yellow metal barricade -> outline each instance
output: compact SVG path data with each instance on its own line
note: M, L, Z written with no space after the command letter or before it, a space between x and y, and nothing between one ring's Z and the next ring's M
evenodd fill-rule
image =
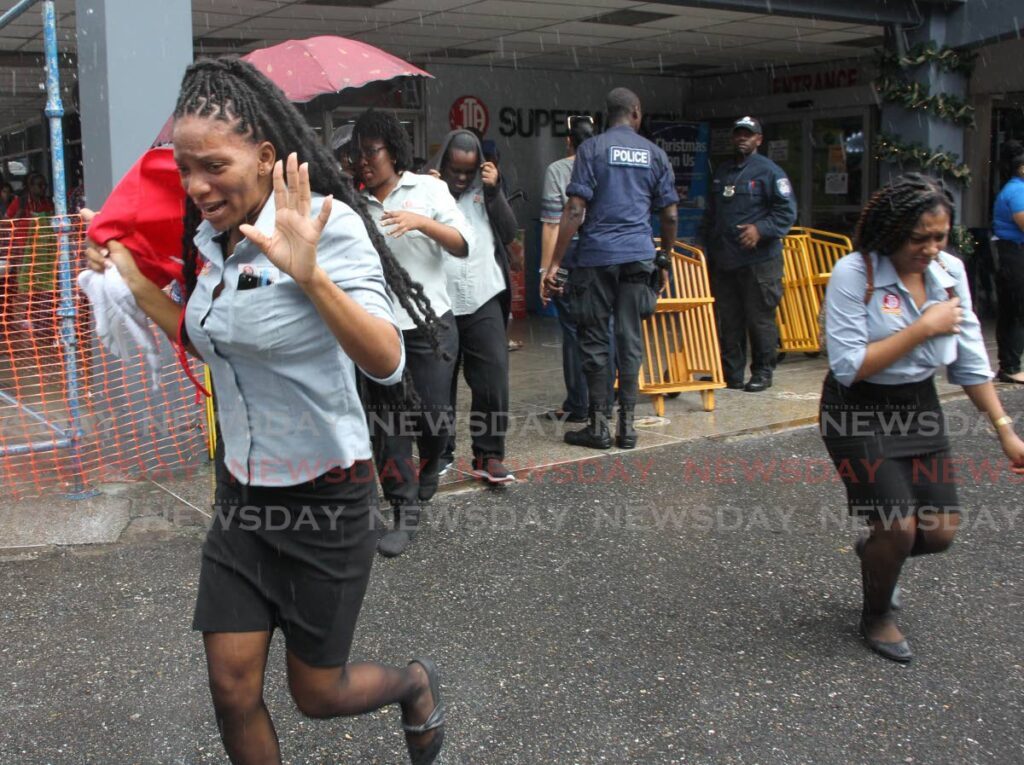
M808 244L809 236L805 234L791 234L783 239L783 253L784 265L782 298L775 316L780 338L780 349L784 352L796 351L811 352L820 352L818 333L818 313L820 309L820 302L812 268Z
M212 461L215 455L217 439L216 430L216 414L213 396L207 396L205 399L205 408L208 436L208 451L209 457ZM208 391L213 391L212 381L212 377L208 366L204 365L204 385Z
M644 356L639 376L639 391L651 397L656 413L663 417L665 397L688 391L701 392L704 411L714 410L714 390L725 387L720 357L719 345L705 258L701 249L678 242L672 254L672 283L667 296L660 296L653 316L643 322ZM711 380L698 380L705 375Z
M817 292L819 303L823 304L825 291L832 270L836 262L845 255L853 251L852 242L848 237L830 232L806 227L795 227L790 231L791 235L806 235L808 250L812 272L811 277Z
M797 351L816 354L822 350L819 335L819 313L824 302L825 290L835 263L842 257L852 251L852 243L846 236L807 227L794 227L783 241L784 268L782 301L776 314L776 321L780 336L780 348L782 352Z

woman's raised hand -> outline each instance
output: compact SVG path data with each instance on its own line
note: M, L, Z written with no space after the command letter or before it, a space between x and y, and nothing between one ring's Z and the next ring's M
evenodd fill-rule
M273 173L273 181L275 208L275 227L272 236L268 237L249 224L243 224L238 228L244 236L257 245L272 263L284 273L291 277L301 286L310 282L317 269L316 248L321 234L330 216L333 196L325 197L318 217L311 217L311 194L308 163L298 164L297 154L293 152L287 157L287 184L285 174L285 163L280 160L276 162Z
M957 296L949 300L934 304L925 310L919 321L923 322L928 329L930 336L959 333L959 325L962 321L964 316L963 310L960 306L960 300Z

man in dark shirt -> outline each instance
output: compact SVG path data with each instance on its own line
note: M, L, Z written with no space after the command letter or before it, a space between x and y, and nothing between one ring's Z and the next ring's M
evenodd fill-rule
M729 388L760 392L771 386L778 342L775 312L781 299L783 270L782 241L797 218L796 202L790 181L778 165L758 153L763 137L760 122L746 115L734 123L732 134L735 156L717 168L699 236L707 254L712 292L716 301L724 378ZM748 336L751 348L751 379L744 385Z
M588 427L564 434L566 443L605 450L612 442L608 422L611 412L607 381L608 367L617 365L620 407L615 442L621 448L635 448L637 437L633 421L643 349L641 320L652 313L657 297L652 282L667 282L668 257L658 252L657 264L650 219L653 211L660 211L662 247L668 253L675 243L678 201L671 164L663 150L637 133L643 115L638 97L626 88L616 88L607 95L607 131L582 143L578 149L552 259L544 278L546 296L560 292L557 271L573 236L579 231L576 259L564 289L577 329L589 396ZM609 318L614 316L615 354L610 353Z

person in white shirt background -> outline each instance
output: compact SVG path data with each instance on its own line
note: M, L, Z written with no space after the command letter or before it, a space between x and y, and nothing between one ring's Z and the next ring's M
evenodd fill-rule
M458 334L447 287L446 262L465 261L474 238L471 229L443 182L430 176L416 174L410 169L413 159L412 143L397 117L389 111L369 110L357 119L350 142L352 165L364 187L364 195L370 214L387 238L388 247L415 283L416 292L426 298L440 322L434 336L417 327L414 305L396 305L396 313L405 343L407 364L420 401L419 416L411 423L383 388L370 382L368 408L379 476L385 497L393 507L394 527L379 540L378 551L389 558L402 554L418 530L423 504L430 501L437 489L442 458L454 424L450 388L458 346ZM419 463L412 461L413 442L418 446Z

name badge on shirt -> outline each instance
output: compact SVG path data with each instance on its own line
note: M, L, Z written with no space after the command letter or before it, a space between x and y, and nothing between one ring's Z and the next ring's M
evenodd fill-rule
M900 296L893 294L886 294L882 301L882 312L888 314L898 316L902 315L902 310Z
M262 267L258 268L247 264L241 268L237 286L237 290L244 290L267 286L276 283L279 277L280 273L278 269L274 267Z
M636 167L651 167L651 155L649 150L645 149L627 147L613 146L609 148L609 165Z

